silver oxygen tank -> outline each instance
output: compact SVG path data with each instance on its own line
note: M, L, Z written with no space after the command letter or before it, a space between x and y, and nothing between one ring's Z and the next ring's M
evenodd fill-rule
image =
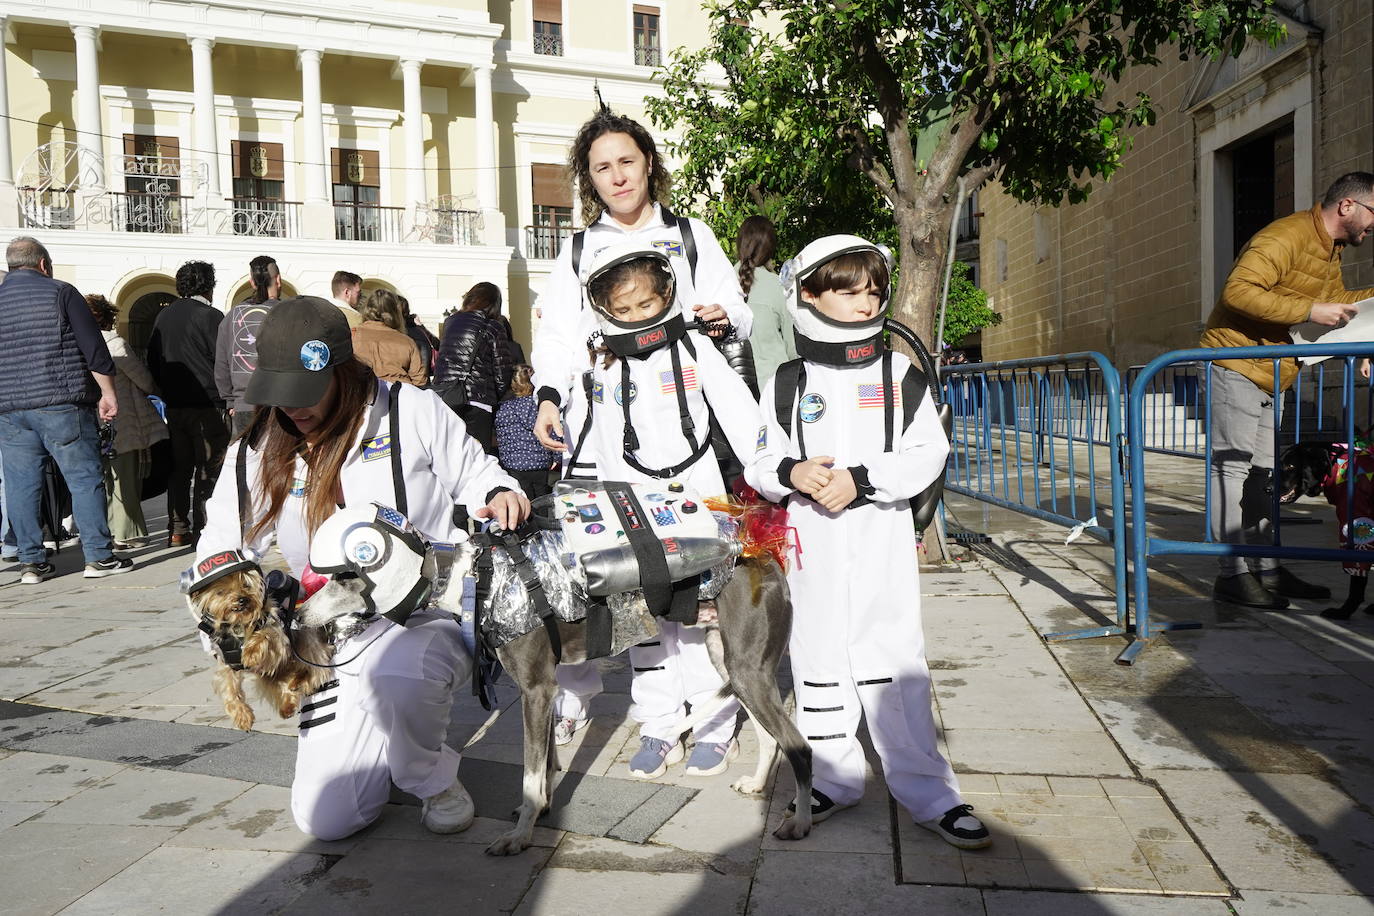
M626 544L582 554L580 561L586 576L588 595L607 596L642 588L639 564L632 548ZM717 538L685 537L681 538L664 538L662 542L670 578L675 582L705 571L740 553L741 545L737 542L727 542Z

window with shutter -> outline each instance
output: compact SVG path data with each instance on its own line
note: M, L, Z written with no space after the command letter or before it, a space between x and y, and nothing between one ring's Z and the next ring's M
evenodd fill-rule
M633 25L634 61L637 65L656 67L661 65L662 61L660 38L660 8L635 4L633 8Z
M563 56L562 0L533 0L533 51L537 54L556 56Z
M534 258L554 258L562 241L573 233L572 190L563 165L536 163L531 165L533 219L528 235L529 249L528 256Z
M175 137L126 133L123 137L124 154L122 166L125 179L125 192L118 198L122 211L115 219L123 222L125 231L136 232L182 233L181 167L179 139Z

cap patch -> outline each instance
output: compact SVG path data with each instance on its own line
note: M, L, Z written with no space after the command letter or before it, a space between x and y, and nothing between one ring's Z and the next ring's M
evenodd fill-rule
M331 354L328 346L322 341L315 338L304 343L301 348L300 355L302 366L309 371L320 371L328 367Z

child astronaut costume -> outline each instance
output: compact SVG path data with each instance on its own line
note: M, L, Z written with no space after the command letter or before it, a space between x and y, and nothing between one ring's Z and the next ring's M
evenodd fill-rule
M594 307L605 345L616 357L608 368L599 356L577 386L588 393L589 424L571 430L571 465L593 464L602 479L636 482L677 481L705 496L726 491L711 444L711 424L714 417L738 455L752 455L758 427L757 405L747 387L708 338L686 328L681 301L673 281L666 309L651 317L628 323ZM682 752L672 726L682 717L684 702L705 702L722 684L706 650L704 631L674 621L695 620L696 585L690 581L677 590L673 609L660 623L660 638L631 648L633 717L641 723L641 736L668 743L664 766L677 760ZM559 667L559 716L579 720L587 716L587 703L601 688L600 673L594 665ZM639 242L627 242L600 249L593 258L588 284L625 262L649 259L676 281L671 258L662 250ZM695 730L696 743L729 746L739 704L733 700ZM650 511L665 518L710 510L688 500L675 507L660 506ZM657 766L641 771L632 764L633 774L652 778L663 771ZM707 769L689 762L689 772L705 776Z
M864 716L891 793L916 820L958 846L986 845L986 831L962 804L953 770L937 749L921 621L916 541L909 501L940 476L950 447L919 371L903 356L884 349L882 337L887 288L879 289L883 302L870 320L836 321L802 298L802 284L823 264L853 252L886 252L855 236L829 236L809 244L783 272L801 360L783 366L761 393L764 421L746 478L766 499L785 501L803 553L787 574L794 611L790 647L799 727L814 751L813 815L819 819L861 800L865 778L865 759L856 732ZM790 473L798 463L817 455L834 456L833 469L849 469L859 495L846 507L832 513L794 487ZM777 397L777 385L788 385L789 367L795 394ZM901 404L904 395L918 404Z

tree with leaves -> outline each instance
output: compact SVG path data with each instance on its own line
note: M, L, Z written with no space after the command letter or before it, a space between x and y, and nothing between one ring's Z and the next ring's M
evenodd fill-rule
M1238 53L1252 37L1276 42L1283 28L1267 11L1273 0L724 0L715 0L711 10L711 43L702 50L676 53L664 73L664 97L646 100L656 125L682 135L676 149L684 164L675 175L677 197L687 209L706 218L721 237L731 237L744 216L763 211L779 226L780 252L793 252L823 233L852 232L893 244L899 262L893 312L928 342L944 285L951 222L961 184L969 191L993 177L1016 199L1055 205L1082 200L1121 165L1132 130L1154 122L1151 99L1142 92L1129 99L1114 98L1112 88L1130 68L1158 64L1163 54L1191 57Z

